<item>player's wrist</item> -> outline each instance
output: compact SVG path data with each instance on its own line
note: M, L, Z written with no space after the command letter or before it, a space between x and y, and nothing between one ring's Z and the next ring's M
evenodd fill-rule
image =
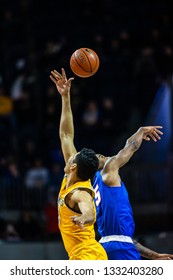
M90 224L94 222L94 216L91 214L87 214L89 213L85 214L82 214L81 221L82 219L83 224Z
M152 252L151 255L151 260L155 260L159 258L159 254L155 252Z

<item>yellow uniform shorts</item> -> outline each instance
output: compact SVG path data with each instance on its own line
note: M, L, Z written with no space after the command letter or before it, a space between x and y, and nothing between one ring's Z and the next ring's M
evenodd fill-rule
M78 244L74 247L72 249L69 255L69 260L108 260L108 258L106 252L100 243L95 240L87 240Z

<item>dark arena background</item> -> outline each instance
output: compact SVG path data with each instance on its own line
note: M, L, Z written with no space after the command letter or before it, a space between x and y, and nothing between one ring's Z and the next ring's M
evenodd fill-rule
M164 134L158 143L143 143L129 163L121 169L121 176L127 186L136 224L135 237L144 245L161 253L173 253L173 156L172 121L173 42L173 28L172 3L167 1L87 0L78 1L38 0L24 0L12 1L0 0L0 7L0 181L0 259L67 259L58 228L56 200L63 175L64 162L61 152L59 136L59 125L61 109L61 99L49 77L51 70L65 68L67 77L74 77L71 92L72 107L74 115L75 135L75 144L78 150L85 146L105 155L115 155L125 144L126 139L142 125L162 125ZM96 74L88 78L79 78L71 71L69 62L72 52L81 47L92 48L100 57L100 67Z

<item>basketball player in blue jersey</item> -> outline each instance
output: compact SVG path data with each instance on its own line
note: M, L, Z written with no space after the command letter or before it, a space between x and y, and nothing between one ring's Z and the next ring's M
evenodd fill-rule
M133 237L135 226L132 209L129 200L126 188L119 175L119 169L128 162L133 155L139 148L144 140L149 141L151 139L156 142L156 141L161 139L160 135L164 134L160 130L162 126L149 126L147 127L142 127L126 141L126 145L117 155L110 157L106 157L100 154L98 155L99 161L99 170L96 174L93 181L93 186L95 190L95 201L96 207L98 232L101 237L100 242L106 251L109 260L137 260L141 259L139 252L136 248L139 245L139 249L144 249L137 242L134 246ZM167 258L165 259L170 259L168 254Z

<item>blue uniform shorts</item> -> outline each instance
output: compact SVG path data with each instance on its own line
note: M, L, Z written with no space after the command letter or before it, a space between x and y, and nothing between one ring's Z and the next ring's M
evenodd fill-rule
M108 241L110 242L101 243L101 244L104 248L107 253L109 261L110 260L141 260L141 257L134 244L133 243L114 241Z

